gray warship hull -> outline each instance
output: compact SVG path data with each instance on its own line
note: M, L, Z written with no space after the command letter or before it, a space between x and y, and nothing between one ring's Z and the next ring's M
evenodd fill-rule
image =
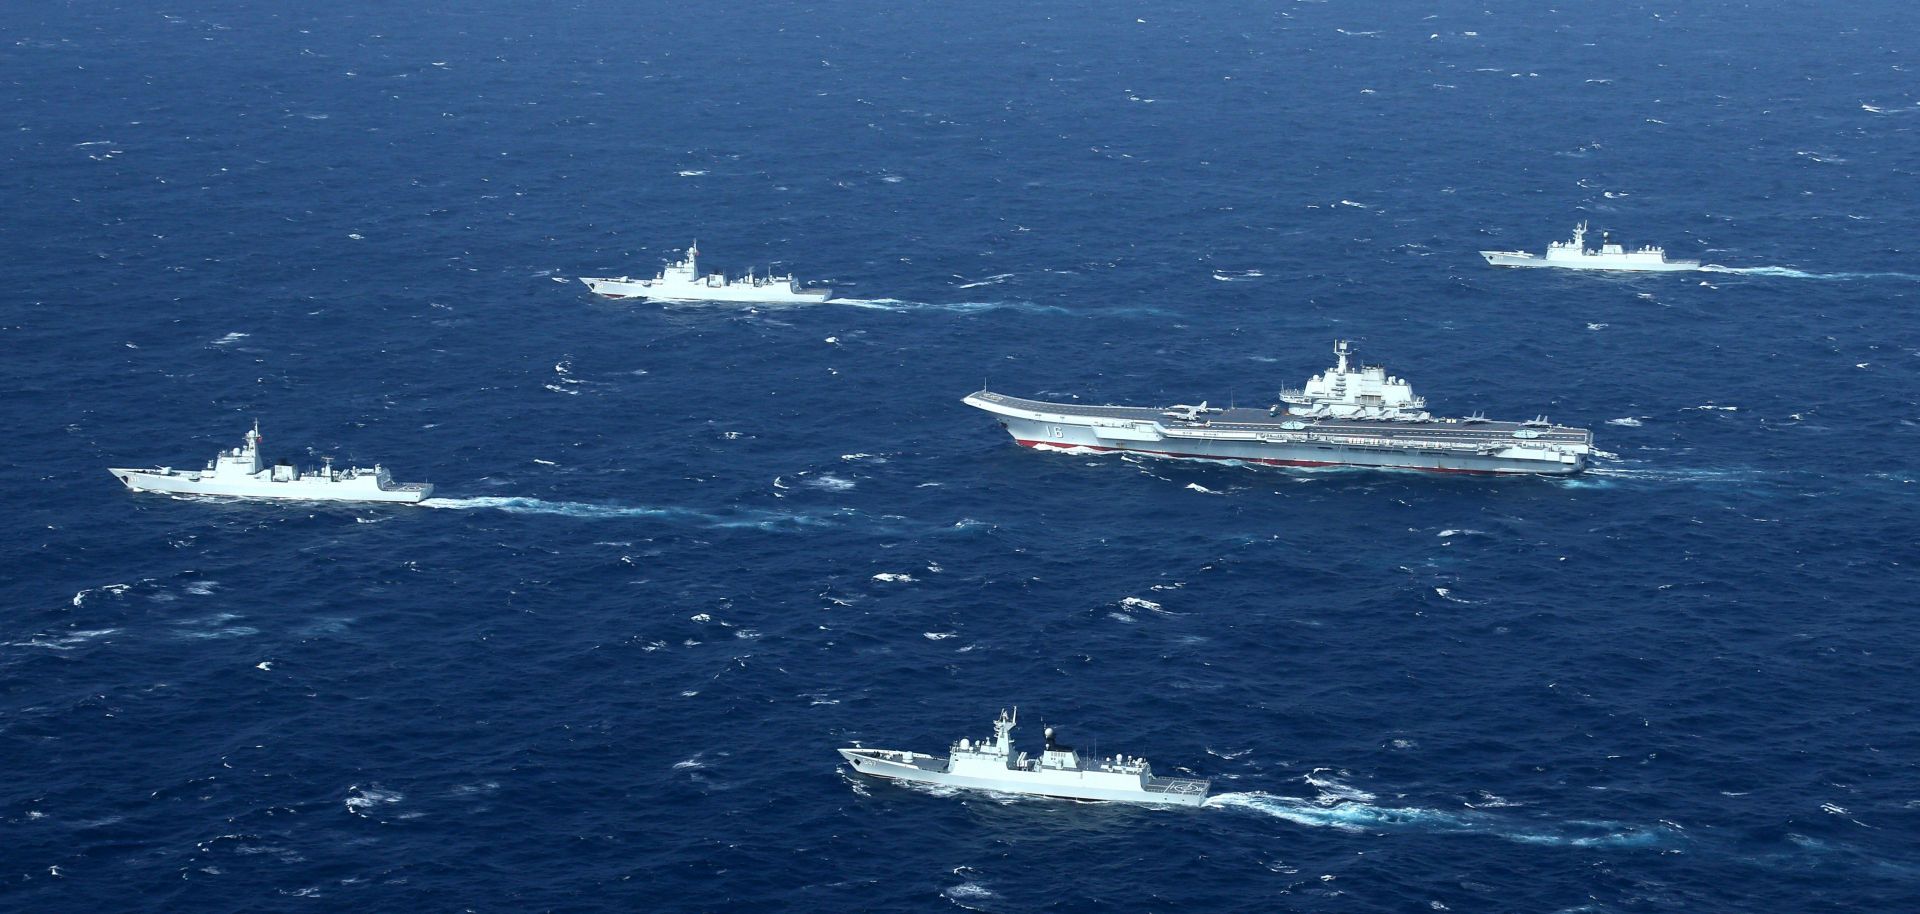
M840 753L856 771L867 775L902 781L964 789L1081 801L1200 806L1205 802L1209 782L1201 780L1149 777L1132 781L1087 772L1046 770L1030 771L1006 769L984 774L958 774L947 770L950 760L930 755L889 750L839 749Z
M431 483L384 483L372 478L364 478L358 486L311 476L287 482L248 478L217 480L201 474L153 469L113 468L108 470L132 492L295 501L334 501L414 504L429 498L433 490Z
M1520 268L1549 268L1625 272L1687 272L1700 270L1702 262L1685 260L1676 261L1653 258L1632 259L1624 257L1605 257L1595 254L1589 254L1576 258L1548 258L1524 252L1481 251L1481 255L1489 265Z
M1581 221L1574 229L1571 240L1551 242L1544 256L1522 251L1480 251L1481 256L1492 266L1527 268L1539 267L1581 270L1639 272L1683 272L1700 270L1701 262L1694 260L1668 260L1662 247L1649 245L1634 250L1610 241L1603 232L1603 242L1597 250L1586 247L1587 222Z
M258 449L263 440L257 423L245 434L243 447L222 451L201 470L181 470L170 467L140 468L109 468L109 472L131 491L173 494L298 501L417 503L431 496L431 484L396 483L384 467L335 469L330 458L323 458L324 467L317 471L303 471L285 460L271 465L264 462Z
M1556 426L1537 428L1524 423L1457 420L1431 421L1306 419L1262 409L1225 409L1191 420L1176 419L1160 408L1066 404L1017 398L984 390L965 397L963 402L993 414L1019 445L1042 450L1124 452L1160 457L1240 462L1285 467L1349 467L1416 470L1441 473L1570 475L1585 470L1592 443L1590 431Z

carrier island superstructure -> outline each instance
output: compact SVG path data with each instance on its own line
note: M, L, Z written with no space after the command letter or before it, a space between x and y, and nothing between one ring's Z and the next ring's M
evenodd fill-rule
M1011 713L1003 710L995 721L992 741L961 739L953 744L948 758L904 750L844 748L838 751L856 771L868 775L910 782L998 792L1080 800L1195 806L1205 803L1210 781L1156 776L1145 759L1123 755L1088 758L1056 740L1052 728L1046 728L1044 752L1037 760L1015 751L1011 734L1017 722L1017 708Z
M386 468L377 464L371 468L334 468L330 458L323 458L323 467L304 471L284 459L270 465L264 462L258 449L263 440L257 422L245 434L243 446L222 451L201 470L183 470L164 466L152 468L112 468L108 470L131 491L264 499L365 502L416 503L429 497L433 489L429 483L395 483Z
M1095 406L1024 399L985 390L967 396L963 402L992 414L1020 445L1040 449L1103 451L1299 467L1372 467L1463 473L1568 475L1584 470L1594 450L1591 431L1551 424L1543 417L1521 422L1487 420L1479 416L1443 419L1432 416L1406 380L1388 375L1382 366L1357 366L1349 341L1335 343L1336 366L1310 379L1303 388L1280 391L1279 402L1268 408L1227 408L1181 405L1166 407Z

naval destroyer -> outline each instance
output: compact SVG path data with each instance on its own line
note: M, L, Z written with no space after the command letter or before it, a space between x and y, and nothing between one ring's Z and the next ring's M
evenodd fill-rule
M333 468L331 458L323 458L323 467L303 472L284 459L270 465L264 464L258 448L263 440L257 422L245 435L243 446L220 452L203 470L178 470L167 466L149 469L115 468L108 470L131 491L177 494L320 501L416 503L430 497L432 485L395 483L386 469L377 464L372 468Z
M1279 402L1266 409L1177 405L1169 407L1093 406L1016 398L984 389L964 398L965 403L993 414L1019 444L1038 449L1107 451L1300 467L1371 467L1465 473L1567 475L1583 470L1594 451L1590 430L1553 425L1543 417L1522 422L1490 421L1480 416L1442 419L1432 416L1406 380L1388 375L1381 366L1356 366L1350 342L1335 343L1336 366L1310 379L1302 389L1280 391Z
M581 281L594 293L610 299L638 298L660 300L783 304L803 304L823 302L831 298L831 289L804 289L792 275L754 276L751 272L739 279L729 279L722 273L702 274L697 263L699 253L697 241L687 250L685 257L667 266L653 279L638 279L626 277L600 278L582 277Z
M1702 262L1695 260L1668 260L1662 247L1648 245L1632 251L1608 240L1607 233L1603 232L1602 245L1596 250L1589 250L1584 243L1588 225L1583 220L1575 227L1572 240L1551 242L1544 257L1521 251L1480 251L1481 256L1491 265L1513 267L1553 267L1570 269L1650 272L1699 270Z
M1011 714L1003 710L995 721L993 741L961 739L954 743L947 758L903 750L844 748L837 751L859 773L904 781L961 788L1079 800L1198 806L1206 800L1209 780L1157 777L1145 759L1120 755L1088 759L1055 739L1052 727L1045 730L1045 747L1039 759L1030 759L1024 751L1016 755L1011 735L1017 721L1017 707Z

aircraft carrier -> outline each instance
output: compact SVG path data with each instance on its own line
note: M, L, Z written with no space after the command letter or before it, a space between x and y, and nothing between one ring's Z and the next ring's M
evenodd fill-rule
M1388 375L1382 366L1355 366L1350 342L1335 343L1336 366L1314 377L1301 389L1280 391L1280 402L1268 408L1217 408L1206 404L1163 407L1093 406L1018 398L982 389L962 401L995 415L1017 443L1031 448L1077 452L1114 452L1295 467L1367 467L1458 473L1569 475L1583 471L1594 451L1591 431L1551 424L1543 417L1521 422L1488 420L1482 417L1435 419L1405 380Z

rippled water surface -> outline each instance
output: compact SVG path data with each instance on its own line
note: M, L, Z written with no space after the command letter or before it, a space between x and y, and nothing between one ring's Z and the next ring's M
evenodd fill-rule
M576 4L21 6L0 22L2 416L13 433L0 535L0 909L156 911L1895 911L1920 906L1916 584L1920 115L1913 7L1888 1L1776 10L1737 4L1028 4L640 5ZM1551 419L1593 428L1607 459L1571 481L1282 470L1027 452L959 398L977 388L1099 402L1264 402L1327 365L1336 336L1410 380L1440 414ZM1208 806L1187 810L1095 806L906 788L850 775L832 750L853 743L939 752L1018 703L1030 751L1044 720L1086 748L1148 756L1162 773L1214 779ZM276 505L127 494L103 468L202 462L259 418L271 455L376 462L439 490L425 508ZM843 300L787 310L598 301L571 277L649 271L696 236L713 268L794 270ZM1649 277L1493 270L1477 249L1542 249L1578 220L1716 268Z

